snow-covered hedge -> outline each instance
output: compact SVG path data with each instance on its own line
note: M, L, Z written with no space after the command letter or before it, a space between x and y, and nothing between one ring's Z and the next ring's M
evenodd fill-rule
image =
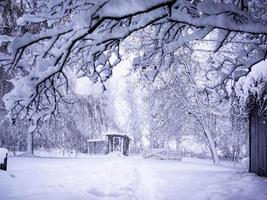
M266 96L267 76L267 71L266 64L267 66L267 61L262 61L256 65L252 68L250 73L245 77L239 78L241 79L237 82L237 86L236 89L238 95L245 101L247 101L246 103L249 109L252 109L249 107L257 102L261 106L266 100L267 96Z
M0 148L0 164L4 163L4 159L6 158L6 154L8 153L8 150L4 148Z

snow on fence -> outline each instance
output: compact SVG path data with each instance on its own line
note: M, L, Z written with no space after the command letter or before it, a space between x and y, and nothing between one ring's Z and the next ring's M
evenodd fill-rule
M145 151L144 149L143 156L145 158L155 158L163 160L176 160L181 161L182 159L182 154L181 152L176 150L160 149L146 149Z
M7 169L7 162L8 150L4 148L0 148L0 171L1 169L6 171Z

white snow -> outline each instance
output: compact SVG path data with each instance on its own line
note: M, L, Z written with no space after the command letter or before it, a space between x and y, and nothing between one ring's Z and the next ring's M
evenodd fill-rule
M249 95L249 91L253 93L258 93L258 94L262 93L260 91L262 88L258 86L255 86L254 84L256 80L260 80L261 79L266 82L267 80L267 61L261 61L261 62L252 67L251 71L247 76L243 77L241 77L239 81L237 83L237 91L240 96L244 96L246 99Z
M201 143L197 141L197 137L196 139L193 135L189 135L187 136L183 136L182 141L180 147L183 151L188 152L194 153L197 154L205 154L205 151L204 151L206 147L205 144Z
M86 141L91 142L99 142L108 141L105 139L89 139Z
M125 15L129 15L129 13L137 13L143 10L148 9L159 4L165 1L159 0L152 0L148 1L136 0L130 0L126 1L122 0L111 0L104 6L100 9L98 13L102 16L108 17L109 16L115 16L120 17Z
M77 80L75 83L75 93L79 95L86 96L92 95L93 96L98 96L102 94L103 92L102 86L101 83L97 82L98 83L94 83L87 77L82 77L78 79Z
M0 148L0 164L3 163L7 153L8 153L8 150L4 148Z
M181 162L173 161L165 161L149 159L143 159L140 157L129 157L110 155L112 156L90 156L86 158L42 158L10 157L7 172L0 171L0 188L1 200L9 200L13 199L28 200L72 199L107 200L173 200L180 199L185 200L189 199L202 200L207 199L212 200L229 199L227 200L245 199L262 200L267 198L267 179L250 174L244 173L239 169L223 166L214 166L210 161L189 159L185 159Z
M5 35L1 35L0 38L0 43L5 42L11 41L14 39L12 37Z
M126 136L130 138L131 139L133 138L128 134L130 133L123 132L119 132L115 130L109 129L111 130L106 131L105 134L106 136L111 135L115 135Z
M243 158L242 161L242 166L244 171L248 172L249 168L249 158L247 157L245 158Z

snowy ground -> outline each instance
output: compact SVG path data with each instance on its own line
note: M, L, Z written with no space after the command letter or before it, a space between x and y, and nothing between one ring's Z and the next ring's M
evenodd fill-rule
M138 157L120 157L114 156L98 156L83 158L40 158L10 157L8 163L8 172L0 171L0 199L3 200L66 200L132 200L192 200L222 200L220 199L233 200L239 199L246 200L263 200L267 199L267 179L244 173L238 170L228 166L214 166L209 162L187 159L182 162L145 159Z

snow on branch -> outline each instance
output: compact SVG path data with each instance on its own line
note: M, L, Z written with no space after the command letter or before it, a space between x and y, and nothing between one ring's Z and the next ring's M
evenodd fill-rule
M57 0L41 1L37 0L32 6L31 3L25 4L24 15L17 19L17 24L22 27L32 23L45 23L47 26L39 27L38 32L33 34L27 33L21 36L16 37L12 34L8 35L15 38L9 44L9 60L4 59L1 64L9 70L22 69L28 73L21 75L17 75L12 81L15 87L5 98L6 109L9 109L12 117L25 116L32 118L36 116L41 117L54 115L59 101L64 100L63 90L68 90L68 76L65 72L67 68L75 69L78 76L87 76L94 82L104 83L112 74L112 69L121 61L120 48L120 43L133 33L151 27L153 41L144 52L134 63L135 67L150 69L145 73L153 80L160 70L168 69L172 63L176 51L184 45L203 39L210 34L214 34L214 30L222 31L217 40L217 45L214 51L218 52L226 43L232 33L241 33L240 40L248 34L267 36L266 18L254 16L255 11L245 4L241 6L230 3L220 3L210 0L199 1L175 0L76 0ZM261 60L266 57L266 40L262 41L265 45L261 46L261 51L251 52ZM227 77L232 76L236 68L225 73ZM237 65L246 65L244 60ZM253 65L252 61L248 65Z

